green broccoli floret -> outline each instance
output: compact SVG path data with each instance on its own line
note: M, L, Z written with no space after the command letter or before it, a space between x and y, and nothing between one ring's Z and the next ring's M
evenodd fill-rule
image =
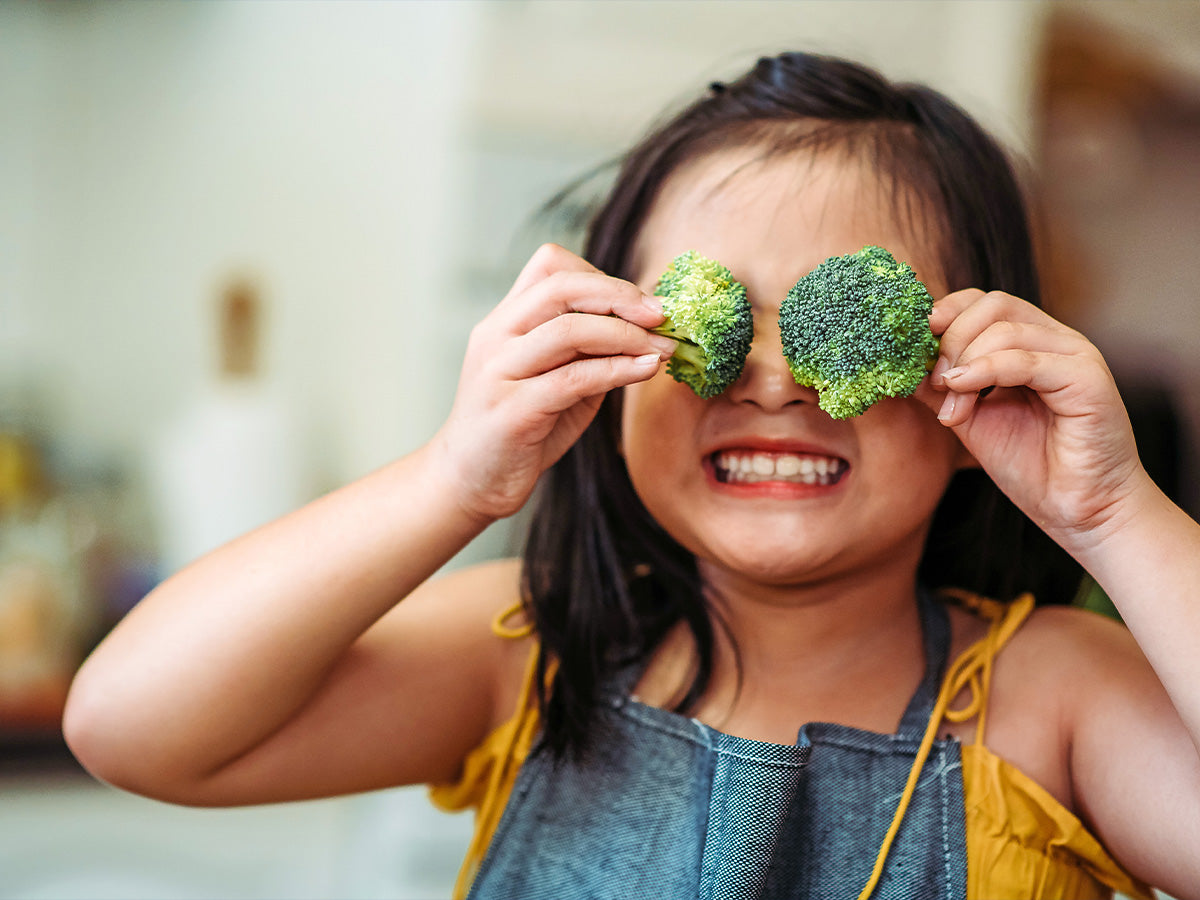
M701 398L712 398L728 388L741 374L753 337L752 311L743 285L734 280L726 267L693 251L688 251L675 258L656 283L655 294L661 297L666 322L651 331L677 340L678 345L667 366L667 371L675 380L688 385Z
M868 245L858 252L827 259L794 285L781 305L779 319L784 355L797 383L818 390L820 408L838 419L859 415L882 397L905 397L912 393L936 359L939 343L927 324L933 300L908 263L899 262L885 249Z

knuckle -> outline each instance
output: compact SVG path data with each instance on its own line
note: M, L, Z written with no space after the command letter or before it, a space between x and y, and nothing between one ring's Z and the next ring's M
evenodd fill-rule
M581 398L592 393L590 373L593 367L586 365L582 362L560 368L557 373L560 389L569 396Z
M476 324L470 330L467 336L466 349L468 354L480 353L491 341L490 329L485 320Z
M985 296L985 292L977 288L966 288L948 295L947 299L952 298L957 301L961 302L965 305L971 305L977 302Z
M546 324L557 340L569 344L578 339L581 324L579 315L572 313L561 313Z
M549 270L559 268L564 265L570 256L569 251L560 245L552 242L547 242L540 245L534 253L531 259L537 264Z
M630 304L641 304L643 295L643 291L635 284L629 281L617 279L618 299Z
M1019 343L1024 330L1023 326L1009 319L1003 318L992 323L987 330L991 339L1001 345L1006 346Z
M568 270L561 268L557 268L545 275L544 282L544 286L555 295L565 291L574 279L574 273Z
M1000 316L1001 312L1009 303L1012 299L1011 295L1001 291L989 291L980 298L977 302L989 311L990 314Z

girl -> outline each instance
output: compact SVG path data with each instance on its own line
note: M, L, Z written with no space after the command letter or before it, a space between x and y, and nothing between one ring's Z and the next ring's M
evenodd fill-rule
M1116 889L1141 898L1150 882L1180 897L1200 895L1200 612L1189 591L1200 579L1200 527L1164 497L1139 464L1127 417L1101 356L1085 339L1040 311L1024 210L1010 167L989 136L942 96L841 61L786 53L709 92L631 151L592 226L584 260L554 245L539 249L500 304L472 333L452 414L425 448L209 555L158 587L104 642L78 674L64 724L69 743L90 771L121 787L174 802L202 805L264 803L426 782L444 807L477 806L477 831L458 891L481 897L1096 897ZM778 342L777 307L791 285L825 258L877 243L912 264L938 300L931 318L942 357L914 397L884 400L856 419L831 420L790 376ZM742 378L720 397L702 401L662 371L673 345L648 331L664 319L652 286L674 256L689 248L723 262L746 286L755 311L755 340ZM522 509L541 480L526 557L430 578L486 525ZM1083 567L1108 591L1129 626L1053 604L1069 600Z

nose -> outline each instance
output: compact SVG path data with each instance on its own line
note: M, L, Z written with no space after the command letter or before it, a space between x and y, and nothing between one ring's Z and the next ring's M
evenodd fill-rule
M795 382L783 353L777 318L756 312L754 321L755 333L742 374L726 393L731 402L751 403L767 411L778 411L794 403L816 403L818 398L814 389L799 385Z

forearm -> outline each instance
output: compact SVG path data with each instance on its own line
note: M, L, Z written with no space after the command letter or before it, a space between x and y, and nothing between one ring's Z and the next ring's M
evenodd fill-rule
M1075 555L1109 596L1166 689L1195 744L1200 748L1200 526L1146 478L1100 539L1077 551Z
M123 758L153 758L157 766L198 774L216 769L264 741L316 694L325 676L374 622L442 566L486 524L458 510L438 473L438 461L427 447L233 542L189 566L156 588L106 639L83 666L72 690L66 721L68 738L88 752Z

